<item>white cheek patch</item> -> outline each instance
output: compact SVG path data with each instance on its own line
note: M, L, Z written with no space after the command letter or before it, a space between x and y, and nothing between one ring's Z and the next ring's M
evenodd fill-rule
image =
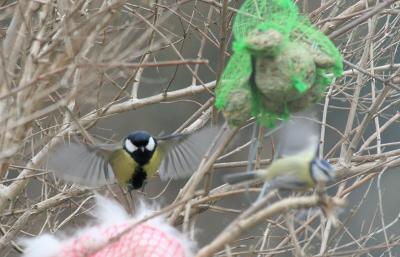
M329 178L323 173L323 171L318 168L314 171L314 179L317 181L328 181Z
M321 169L321 168L316 165L316 166L313 170L313 174L314 178L316 181L327 182L331 180L331 178L324 172L328 172L330 171L325 171Z
M154 137L150 137L147 144L145 148L149 151L153 151L155 147L155 142L153 138Z
M138 148L128 139L126 139L125 142L125 148L126 148L128 152L132 153L136 151Z

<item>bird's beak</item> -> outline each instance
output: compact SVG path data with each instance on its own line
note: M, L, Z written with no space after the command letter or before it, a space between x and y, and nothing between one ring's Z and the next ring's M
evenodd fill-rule
M142 147L144 146L140 147L140 149L143 153L144 151L144 147Z

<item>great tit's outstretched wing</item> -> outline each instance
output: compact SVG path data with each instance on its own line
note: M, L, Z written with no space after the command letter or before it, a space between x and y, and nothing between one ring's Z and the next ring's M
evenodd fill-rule
M90 145L82 143L76 138L72 138L69 142L59 144L55 146L49 155L49 158L47 163L47 167L54 172L56 176L66 181L87 186L101 186L115 181L115 177L111 166L109 160L110 155L115 151L121 149L121 146L116 144L112 144Z
M188 134L175 134L161 137L157 139L159 149L164 158L160 166L159 173L162 180L165 180L171 178L182 178L191 175L198 167L205 154L216 138L220 130L221 126L209 126ZM220 142L222 137L218 138L214 147Z

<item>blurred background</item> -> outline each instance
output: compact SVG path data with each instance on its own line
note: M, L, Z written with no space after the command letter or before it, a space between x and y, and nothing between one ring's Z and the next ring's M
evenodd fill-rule
M231 55L232 35L231 31L233 19L243 1L100 1L67 1L20 1L0 0L1 75L0 104L0 171L2 181L0 191L1 225L0 256L19 256L23 250L17 241L18 237L31 237L45 232L72 231L89 219L94 202L91 196L92 190L82 189L77 190L57 179L46 170L46 154L51 144L66 137L69 132L80 133L77 122L102 142L117 142L131 131L146 130L155 135L173 132L187 122L188 127L200 118L208 120L215 81ZM341 223L337 228L327 228L326 220L319 209L293 211L295 229L310 221L308 227L297 234L299 242L307 256L400 256L400 208L397 184L400 179L397 149L400 145L398 118L400 80L399 28L400 8L397 0L383 6L384 1L353 0L349 1L305 1L296 1L300 13L306 16L331 39L340 50L345 61L345 74L331 85L317 107L320 121L327 123L322 154L339 169L348 168L328 190L331 195L337 194L347 199L347 207L336 211ZM231 195L193 207L195 214L191 217L189 233L198 243L199 248L211 242L238 214L255 200L258 192ZM294 256L293 246L288 237L284 214L259 224L241 235L241 239L230 243L232 256ZM133 206L141 198L165 206L172 203L188 180L163 182L157 177L149 180L143 192L133 192ZM198 184L196 188L213 190L224 184L222 178L224 174L245 170L249 146L216 162L227 164L227 168L214 167L209 185ZM246 127L238 133L223 153L228 153L251 140L251 127ZM271 159L276 142L273 137L263 140L262 160ZM349 162L343 162L349 143L360 130L361 138ZM119 201L129 208L129 199L116 184L112 188ZM359 126L380 97L384 99L365 127ZM377 13L368 18L354 22L373 11ZM353 26L340 34L336 33L353 22ZM105 194L112 195L107 188L96 189ZM273 201L289 195L284 193L275 197ZM221 123L223 116L212 111ZM229 256L228 252L221 251L218 256ZM244 162L239 166L232 164L239 161ZM326 121L322 115L325 107ZM203 107L203 112L195 113Z

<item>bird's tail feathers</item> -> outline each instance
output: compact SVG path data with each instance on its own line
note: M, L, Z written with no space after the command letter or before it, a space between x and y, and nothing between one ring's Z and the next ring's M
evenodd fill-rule
M252 171L250 172L244 172L233 174L229 174L225 176L224 177L224 181L229 184L235 184L246 181L253 180L257 179L258 177L256 172Z

